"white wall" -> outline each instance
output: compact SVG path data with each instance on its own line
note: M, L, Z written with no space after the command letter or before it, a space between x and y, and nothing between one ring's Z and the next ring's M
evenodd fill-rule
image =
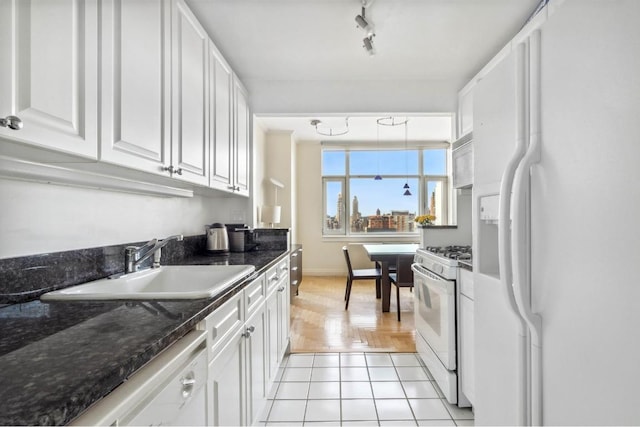
M386 111L399 111L413 113L455 111L458 90L467 82L463 81L458 82L431 80L414 80L397 81L363 80L327 81L310 80L282 81L248 79L242 79L251 94L253 112L259 114L332 113L347 113L358 112L362 113Z
M277 188L277 200L278 204L282 209L280 223L276 227L291 229L290 239L292 243L297 243L297 239L295 227L296 221L295 196L296 186L296 162L295 143L293 137L292 132L288 131L278 132L271 131L266 134L264 154L264 178L261 187L264 193L264 202L268 205L273 205L275 198L275 187L268 179L274 178L284 184L284 189ZM261 224L265 227L269 224Z
M0 179L0 202L2 209L0 216L0 258L5 258L117 244L161 238L174 234L195 235L204 233L204 225L219 222L237 221L242 216L248 219L249 199L236 196L211 198L199 196L191 198L164 198L48 184Z
M266 163L264 160L266 156L266 133L256 120L253 120L253 126L252 164L253 168L252 179L252 189L253 197L252 197L253 227L258 227L264 225L260 223L260 215L259 208L265 204L265 169Z

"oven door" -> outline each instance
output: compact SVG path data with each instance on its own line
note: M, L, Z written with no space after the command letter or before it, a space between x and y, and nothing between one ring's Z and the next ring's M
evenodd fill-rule
M412 268L414 275L414 304L416 332L422 336L446 369L451 371L456 369L456 346L455 323L455 281L444 279L426 269L419 264L413 263Z

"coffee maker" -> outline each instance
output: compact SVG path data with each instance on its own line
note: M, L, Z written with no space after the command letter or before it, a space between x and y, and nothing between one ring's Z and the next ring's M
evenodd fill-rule
M232 252L248 252L257 248L257 244L254 239L254 233L252 229L245 224L226 224L229 243L229 250Z

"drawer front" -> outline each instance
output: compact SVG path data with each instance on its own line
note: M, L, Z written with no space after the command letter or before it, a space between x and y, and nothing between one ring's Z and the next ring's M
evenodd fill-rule
M268 270L266 274L267 288L267 294L271 292L281 281L281 280L286 277L288 281L289 267L289 258L287 257Z
M216 349L226 338L230 334L239 329L244 324L244 312L243 308L244 302L244 293L241 292L235 295L212 313L198 326L198 329L203 329L207 331L208 361L212 360Z
M245 313L246 313L245 318L249 318L254 311L262 304L266 296L265 275L261 275L258 279L255 280L244 289Z
M181 419L193 421L206 419L205 406L194 408L189 407L188 403L204 396L204 386L206 385L208 364L207 365L206 353L203 351L193 359L170 379L144 407L137 410L132 414L130 420L126 417L121 420L121 425L159 425L166 424L171 425Z

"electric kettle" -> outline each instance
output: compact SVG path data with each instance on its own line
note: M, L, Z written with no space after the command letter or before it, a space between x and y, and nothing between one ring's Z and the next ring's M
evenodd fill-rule
M214 253L227 253L229 250L229 242L226 228L224 224L219 223L215 223L211 225L205 225L206 234L207 238L207 251Z

